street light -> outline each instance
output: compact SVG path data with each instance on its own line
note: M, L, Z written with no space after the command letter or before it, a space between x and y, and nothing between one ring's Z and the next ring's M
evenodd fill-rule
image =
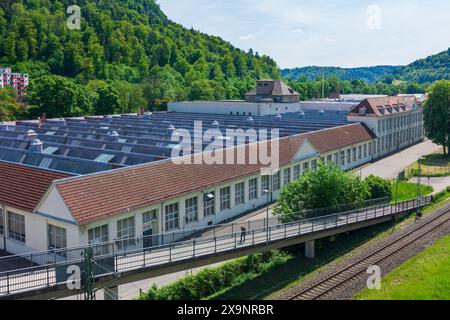
M262 191L262 193L267 195L266 212L266 241L268 244L269 240L269 199L270 191L266 189Z

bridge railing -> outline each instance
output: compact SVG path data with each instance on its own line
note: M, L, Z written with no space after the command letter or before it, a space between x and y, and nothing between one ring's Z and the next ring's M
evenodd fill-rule
M431 196L416 200L410 200L391 205L386 204L315 218L271 226L252 230L245 235L245 241L241 241L241 232L201 238L167 244L146 249L140 248L127 251L117 251L115 243L107 243L81 248L73 248L54 253L49 261L49 252L31 254L28 260L30 264L11 270L0 272L0 296L16 292L48 287L67 282L67 267L75 265L83 267L83 258L85 250L92 249L94 254L95 274L99 277L131 270L168 265L175 262L244 249L310 234L370 220L411 210L430 204L432 200ZM3 265L4 260L0 260L0 265ZM44 263L38 265L39 261Z

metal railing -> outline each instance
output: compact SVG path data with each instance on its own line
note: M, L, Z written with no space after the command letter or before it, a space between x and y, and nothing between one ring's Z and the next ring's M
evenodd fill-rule
M166 266L176 262L214 255L218 255L237 250L246 249L259 245L268 244L326 230L339 228L348 225L414 210L427 205L431 203L433 198L429 196L418 199L406 201L391 205L384 204L331 215L256 229L247 232L245 241L241 241L243 235L240 231L216 236L199 238L153 247L148 249L140 248L127 251L117 251L117 243L111 242L84 247L71 248L49 252L39 252L13 257L5 257L0 259L0 265L6 265L11 258L20 258L25 260L24 265L12 270L0 272L0 297L19 292L50 287L67 282L67 266L82 265L84 249L88 248L94 250L97 277L101 277L137 269Z

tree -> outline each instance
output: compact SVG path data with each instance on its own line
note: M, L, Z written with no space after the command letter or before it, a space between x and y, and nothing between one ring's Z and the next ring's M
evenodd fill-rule
M370 193L370 198L373 199L378 199L388 197L392 196L391 195L391 185L390 181L381 178L373 175L372 175L368 177L364 180L364 181L368 188Z
M428 100L425 102L423 111L425 132L426 136L435 143L443 146L444 154L447 154L450 149L450 81L443 80L437 82L432 85Z
M28 97L30 105L33 106L33 115L36 116L41 115L44 111L49 118L54 117L68 117L85 115L90 113L92 104L86 89L82 86L77 85L72 81L66 78L59 76L44 76L33 81L30 86Z
M119 92L115 88L110 85L105 85L98 88L96 92L98 96L93 105L94 113L97 115L108 115L113 114L119 111L121 106L121 102L119 96Z
M284 187L276 204L273 213L284 221L292 221L314 217L309 213L305 213L306 210L321 208L336 208L340 205L354 203L361 204L364 200L368 199L370 195L367 185L356 175L342 171L340 168L333 164L327 164L319 163L317 170L309 170L297 180Z

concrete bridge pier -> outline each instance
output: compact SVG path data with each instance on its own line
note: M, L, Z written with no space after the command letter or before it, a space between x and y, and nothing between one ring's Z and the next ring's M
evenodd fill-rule
M315 258L315 241L313 240L311 241L309 241L305 242L305 257L310 259Z
M103 288L104 296L104 300L107 301L115 300L119 300L119 291L118 286L114 286L116 287L108 287L104 289Z

